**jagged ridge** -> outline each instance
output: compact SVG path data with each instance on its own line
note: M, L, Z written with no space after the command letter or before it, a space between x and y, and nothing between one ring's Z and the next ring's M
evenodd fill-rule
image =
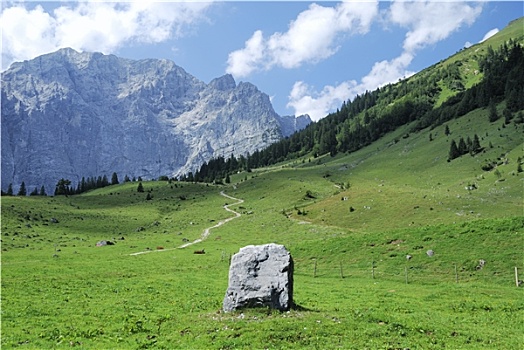
M76 182L83 176L109 175L113 172L124 175L148 178L156 178L162 175L174 176L194 170L203 162L213 157L247 154L262 149L310 123L309 116L298 119L279 116L273 109L268 96L260 91L252 84L244 82L237 84L231 75L226 75L205 84L169 60L131 60L98 53L80 53L70 49L62 49L57 52L41 56L32 60L14 64L2 74L2 189L10 183L17 187L23 180L28 188L44 185L51 192L58 179L64 177Z

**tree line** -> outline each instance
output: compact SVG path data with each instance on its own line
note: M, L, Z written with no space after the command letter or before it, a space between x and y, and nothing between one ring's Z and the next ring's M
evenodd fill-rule
M53 193L55 195L71 195L80 194L92 190L105 187L111 185L115 185L120 183L117 173L115 171L111 177L111 182L106 175L95 177L97 176L89 177L83 177L76 186L73 185L71 180L63 178L58 180ZM44 186L42 185L39 191L36 186L33 191L28 194L31 196L46 196L48 195ZM27 191L26 185L23 180L16 195L19 196L27 196ZM13 186L10 182L6 191L2 190L1 195L4 196L14 196ZM138 181L142 181L141 177L130 179L126 174L125 176L123 182Z

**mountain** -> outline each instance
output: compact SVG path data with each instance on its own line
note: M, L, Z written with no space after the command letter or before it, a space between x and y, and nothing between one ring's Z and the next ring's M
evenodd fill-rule
M17 187L23 180L28 188L44 185L51 193L58 179L67 178L76 183L83 177L110 176L114 171L120 176L155 178L163 175L174 176L192 171L206 160L216 156L244 155L266 147L310 123L309 116L295 120L289 117L281 118L273 109L268 96L260 91L252 84L244 82L237 84L231 75L222 76L206 84L189 74L170 60L130 60L100 53L78 52L71 49L62 49L56 52L15 64L2 74L1 111L2 137L2 189L10 183Z

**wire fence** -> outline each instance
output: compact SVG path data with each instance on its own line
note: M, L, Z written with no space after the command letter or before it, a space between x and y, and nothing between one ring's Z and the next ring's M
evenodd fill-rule
M462 283L481 282L494 283L519 287L523 285L523 281L519 279L520 267L494 269L481 265L472 268L468 268L454 264L433 266L429 265L419 265L406 263L403 267L397 264L389 264L383 261L373 261L357 263L326 261L313 259L294 262L294 275L325 279L349 279L354 278L376 280L384 280L400 282L407 284L415 283L420 284L436 284L445 282L454 283Z

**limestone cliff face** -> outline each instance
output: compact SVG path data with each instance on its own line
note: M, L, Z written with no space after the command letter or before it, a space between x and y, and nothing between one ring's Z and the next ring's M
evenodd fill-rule
M15 188L24 180L28 189L45 185L48 192L52 192L58 179L67 178L76 183L83 177L110 175L114 172L121 176L156 178L162 175L173 176L197 169L201 163L219 155L227 157L262 149L308 124L309 118L298 120L280 117L273 109L268 96L249 83L236 83L231 75L226 75L205 84L168 60L130 60L97 53L80 53L70 49L62 49L57 52L41 56L32 60L14 64L2 74L1 111L1 162L2 190L12 183Z

